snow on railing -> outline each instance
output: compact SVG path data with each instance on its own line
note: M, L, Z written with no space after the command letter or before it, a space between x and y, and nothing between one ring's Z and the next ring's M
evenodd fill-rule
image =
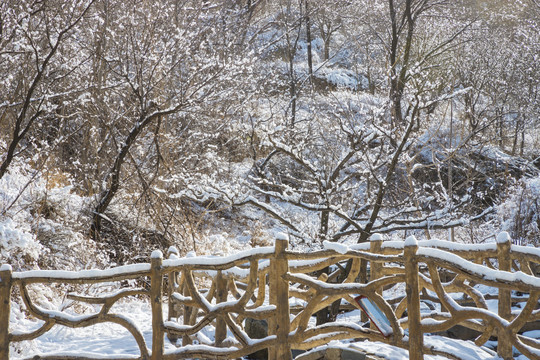
M119 358L156 359L214 358L238 358L263 349L268 349L269 359L291 359L291 349L307 350L325 344L332 340L361 339L386 342L409 350L410 359L422 359L424 354L444 355L443 351L424 346L423 334L444 331L457 324L476 330L480 334L475 341L480 347L492 336L498 337L498 355L505 359L512 359L512 346L529 358L540 358L540 346L537 341L518 334L526 323L540 320L540 312L537 308L540 295L540 279L536 276L540 265L539 249L511 245L508 235L499 235L497 243L476 245L451 243L446 241L416 241L413 236L403 242L385 241L379 235L367 243L350 246L326 242L324 250L302 253L288 250L287 237L277 238L275 246L248 250L229 256L191 256L179 259L177 249L169 248L167 260L159 250L152 253L150 263L122 266L105 270L89 270L77 272L40 270L13 273L9 265L0 266L0 360L9 359L9 343L38 338L54 326L83 327L106 322L116 323L131 333L139 348L139 355L110 355ZM76 315L42 308L35 303L28 291L28 284L84 284L106 283L150 278L150 287L121 289L99 296L67 295L72 301L102 305L98 313ZM138 327L128 316L112 312L113 305L128 296L149 297L152 311L152 343L150 349ZM361 297L369 299L369 305L376 309L376 315L388 325L384 336L375 326L371 328L334 316L341 312L361 308L356 300ZM11 298L21 294L27 312L44 323L31 333L9 332ZM490 295L481 293L474 284L481 284L497 289L498 311L489 311L487 304ZM248 331L247 324L253 321L267 322L268 332L257 336ZM398 284L405 284L405 294L390 299L386 290ZM194 341L198 333L211 326L215 338ZM166 337L175 344L182 343L176 350L163 350ZM320 314L326 314L326 320L313 324L313 316L320 318ZM370 282L357 281L366 278L365 270L369 262ZM518 311L512 311L512 302L525 304ZM164 298L168 301L167 320L163 314ZM432 311L421 311L421 303L431 305ZM92 355L82 354L71 359L91 359ZM522 296L512 296L512 290L519 291Z

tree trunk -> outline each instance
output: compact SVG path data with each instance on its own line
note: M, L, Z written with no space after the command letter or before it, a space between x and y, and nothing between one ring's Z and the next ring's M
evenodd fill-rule
M312 42L311 33L311 26L309 13L308 0L305 0L305 8L306 16L305 14L306 30L307 52L307 58L309 75L309 79L310 85L312 82L313 72L312 49L311 40Z
M72 30L82 19L93 4L92 0L75 19L64 28L59 31L54 44L51 44L50 50L41 63L38 60L36 65L37 71L24 98L22 107L16 119L12 137L4 160L0 166L0 179L4 176L8 168L15 156L15 152L19 143L23 140L35 121L43 112L40 108L42 103L37 106L37 109L24 125L24 123L27 118L27 114L30 109L30 104L37 88L43 77L47 72L49 64L56 53L68 32Z
M166 115L179 111L181 107L180 105L164 111L160 111L154 112L148 115L143 115L132 129L128 135L115 159L114 163L109 172L108 178L109 182L109 187L101 193L99 201L94 211L90 232L91 236L96 240L99 239L99 235L101 230L101 222L102 216L105 212L119 189L121 177L121 171L129 151L136 141L143 130L154 120Z
M294 72L294 55L289 53L289 74L290 78L289 85L290 103L291 115L290 117L291 127L295 127L296 117L296 80Z
M320 238L323 239L325 238L328 232L329 216L329 210L323 210L321 213L321 218L319 234Z
M331 35L328 33L326 37L324 39L324 61L328 61L330 57L330 51Z

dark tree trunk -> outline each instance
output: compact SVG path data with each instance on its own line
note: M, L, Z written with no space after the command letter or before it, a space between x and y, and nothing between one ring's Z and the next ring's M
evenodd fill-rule
M101 228L101 222L102 216L105 212L119 189L121 177L121 171L129 151L136 141L141 133L151 122L164 116L179 111L181 107L180 105L164 111L157 111L147 115L142 115L136 125L132 128L115 159L114 163L109 171L107 180L109 184L107 189L101 192L99 202L95 208L90 231L92 238L99 239Z
M26 135L32 126L34 122L43 112L40 110L41 102L38 106L36 111L24 125L30 107L30 103L36 89L48 69L49 64L56 53L66 34L74 28L82 19L95 1L91 1L76 18L74 18L72 23L68 24L65 28L59 31L55 42L51 47L48 54L45 57L42 62L37 64L37 72L32 81L31 85L26 93L22 107L16 119L12 137L5 157L0 167L0 179L4 176L15 155L16 150L18 145Z
M313 72L312 49L311 40L312 42L311 33L311 26L309 13L309 9L308 0L305 0L305 8L306 16L305 14L306 30L307 52L307 57L309 76L309 80L311 84L312 82Z

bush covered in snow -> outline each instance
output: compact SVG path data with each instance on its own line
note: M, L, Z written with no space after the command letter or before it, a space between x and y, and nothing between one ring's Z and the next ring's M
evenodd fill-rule
M12 264L15 270L32 268L81 269L91 266L105 266L105 259L92 241L85 234L85 226L88 222L87 209L87 204L89 200L74 193L68 182L61 182L53 181L47 172L43 173L33 169L29 164L21 163L11 169L0 181L0 262Z
M503 229L510 232L514 241L524 245L530 244L536 247L540 245L540 240L538 236L540 233L540 178L536 177L531 179L523 179L508 189L508 194L504 201L498 207L498 212L501 218Z

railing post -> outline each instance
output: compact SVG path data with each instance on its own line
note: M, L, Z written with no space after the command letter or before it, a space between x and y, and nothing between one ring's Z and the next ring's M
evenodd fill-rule
M404 254L406 277L406 285L407 305L409 328L409 359L414 360L423 359L423 334L421 326L420 301L419 286L419 278L418 261L416 257L416 253L418 249L418 244L416 239L413 235L405 239Z
M290 330L289 287L289 282L282 277L288 273L288 262L285 252L288 246L288 239L286 235L281 235L275 239L275 253L273 257L270 261L270 270L269 274L270 290L269 296L270 304L276 305L276 316L269 318L269 335L277 335L277 345L268 349L268 360L285 360L292 359L291 349L288 340Z
M192 325L190 320L192 312L192 311L196 311L196 308L195 310L191 307L185 304L183 306L183 324L186 325ZM183 335L182 338L182 346L190 345L192 343L191 339L189 335ZM190 296L190 293L186 283L184 283L182 291L182 295L185 296Z
M221 270L217 272L216 283L216 303L219 303L227 301L228 290L227 289L227 280L224 276ZM221 346L226 337L227 332L226 321L221 317L217 317L216 321L215 338L215 345L219 347Z
M370 238L370 252L376 254L380 254L382 248L383 238L381 234L373 234ZM376 280L381 277L382 264L378 262L370 261L370 281ZM376 325L371 321L370 328L374 330L378 330L377 329ZM382 290L380 288L376 290L377 293L382 294Z
M151 268L150 272L151 280L150 298L152 314L152 351L151 360L158 360L163 357L164 341L164 332L162 308L162 295L163 279L161 271L163 262L163 255L161 251L156 250L151 253Z
M381 254L382 252L383 236L380 234L373 234L370 238L370 252L374 254ZM380 278L382 274L382 270L383 266L381 263L372 261L370 265L370 281L376 280ZM378 289L377 292L380 293L380 289Z
M12 278L11 280L12 269L10 265L2 265L0 268L0 360L9 360L9 324L10 314L11 292Z
M511 246L511 236L506 232L501 232L497 237L497 253L499 266L499 270L511 272L511 262L512 262L510 254ZM507 320L511 320L511 290L503 289L499 289L498 310L499 316ZM498 341L497 352L499 356L506 360L513 358L512 353L512 346L510 334L509 334L504 331L500 331L498 335Z
M191 317L193 312L197 312L197 308L192 307L185 304L183 306L183 325L193 325L191 322ZM190 292L187 283L186 279L184 279L183 284L182 290L182 295L186 297L193 296ZM182 346L184 346L192 344L191 336L187 335L182 335ZM196 257L196 253L193 251L189 251L186 255L187 258ZM184 270L182 276L190 276L188 271Z
M177 280L178 272L172 272L168 273L168 285L167 289L168 309L168 320L177 319L179 314L176 303L173 299L173 293L178 291L178 285ZM167 252L167 259L174 259L178 258L179 254L178 249L174 246L170 246ZM168 334L168 338L172 343L176 343L178 336Z

